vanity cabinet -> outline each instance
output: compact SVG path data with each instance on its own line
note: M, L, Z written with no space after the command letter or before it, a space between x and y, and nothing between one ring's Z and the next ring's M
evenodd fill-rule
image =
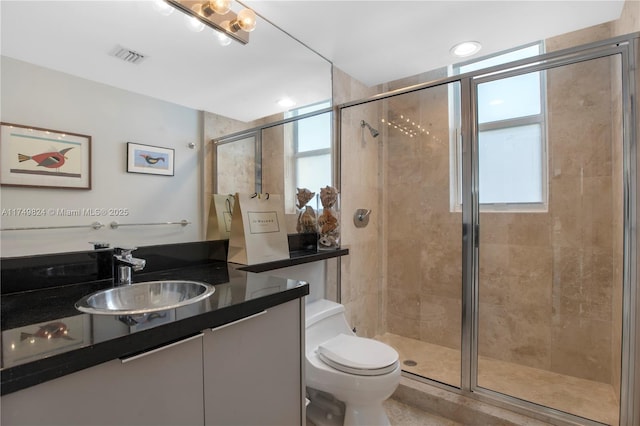
M204 423L202 393L202 335L200 334L127 358L114 360L3 396L0 401L2 406L1 423L7 425L200 425Z
M305 425L303 374L304 368L303 328L304 306L303 299L295 299L232 323L206 331L203 341L205 425Z
M305 425L304 390L304 299L297 298L241 319L178 341L126 358L113 360L2 396L0 400L2 425L213 425Z

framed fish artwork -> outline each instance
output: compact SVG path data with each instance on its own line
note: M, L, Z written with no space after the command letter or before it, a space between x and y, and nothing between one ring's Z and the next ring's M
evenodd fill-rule
M91 189L91 136L3 122L0 126L0 185L7 186L47 187L70 189Z
M132 173L139 173L172 176L174 175L174 149L158 147L129 142L127 144L127 172Z

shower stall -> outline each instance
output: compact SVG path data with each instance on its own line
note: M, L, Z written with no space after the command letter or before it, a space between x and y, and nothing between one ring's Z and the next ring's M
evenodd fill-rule
M343 212L352 207L371 207L376 239L357 229L343 230L343 239L352 249L342 268L341 292L344 305L378 313L369 323L364 312L351 313L360 332L390 344L399 352L405 376L481 399L489 399L514 408L584 424L631 424L636 318L636 222L637 182L636 121L630 104L636 89L637 38L628 36L453 75L342 105L338 108L341 185ZM358 251L371 258L376 270L362 272L366 279L378 280L373 291L362 290L354 272L365 264ZM374 166L367 180L357 172Z

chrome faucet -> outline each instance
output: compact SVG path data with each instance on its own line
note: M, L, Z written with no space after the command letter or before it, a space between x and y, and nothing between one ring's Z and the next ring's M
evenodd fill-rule
M134 258L131 253L138 248L132 247L130 248L114 248L114 262L115 274L114 285L118 286L123 285L130 285L132 282L132 271L138 271L143 270L146 264L146 260L138 258Z

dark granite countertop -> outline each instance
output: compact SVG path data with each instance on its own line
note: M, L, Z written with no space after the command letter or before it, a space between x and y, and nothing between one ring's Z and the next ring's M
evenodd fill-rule
M350 250L345 248L339 249L322 251L300 250L290 252L290 258L271 262L252 265L239 265L239 270L250 272L263 272L276 269L307 263L343 256L348 254Z
M198 334L204 329L223 325L308 294L310 286L306 283L242 271L236 266L218 260L204 264L134 275L134 282L169 279L192 280L206 282L215 286L215 293L203 301L176 309L122 319L117 316L81 314L73 305L80 297L111 286L111 280L103 280L4 294L1 299L2 317L2 350L1 391L3 395L101 363L141 352ZM47 339L44 330L55 330Z
M248 266L226 263L228 240L169 244L141 247L133 255L147 260L144 271L133 273L133 282L176 279L206 282L215 286L215 293L203 301L175 309L144 315L121 318L117 316L84 314L74 308L75 302L84 296L112 286L113 269L113 248L0 259L1 368L1 395L8 394L104 362L133 355L195 335L206 329L226 324L309 294L309 285L299 281L273 277L261 272L348 255L348 249L316 251L316 234L289 234L290 258L268 263Z

